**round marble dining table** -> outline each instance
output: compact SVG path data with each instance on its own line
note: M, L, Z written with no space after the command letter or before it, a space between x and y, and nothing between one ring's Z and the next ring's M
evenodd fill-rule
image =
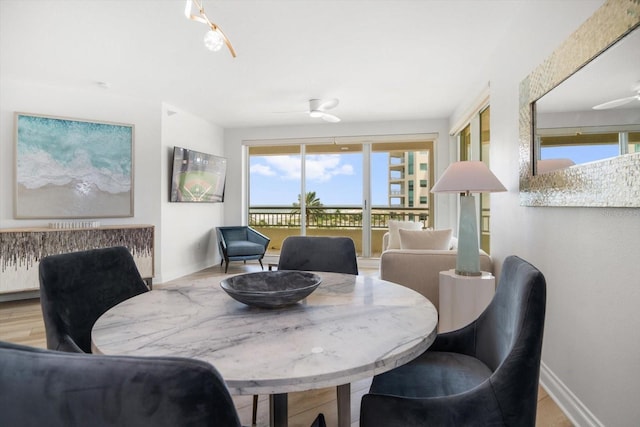
M271 407L272 425L286 425L286 393L334 386L338 386L338 406L339 426L350 424L350 383L387 371L410 361L426 350L436 337L437 311L431 302L420 294L404 286L370 277L333 273L317 272L323 281L311 295L294 305L274 309L250 307L231 298L219 287L220 277L203 278L179 287L158 288L125 301L112 308L99 318L92 330L92 348L95 353L143 356L173 356L195 358L211 363L221 373L231 393L240 395L267 394L277 397Z

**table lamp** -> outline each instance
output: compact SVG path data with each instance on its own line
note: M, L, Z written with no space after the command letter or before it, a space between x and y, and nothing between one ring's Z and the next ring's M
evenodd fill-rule
M450 164L430 191L434 193L461 193L460 198L460 209L458 235L458 244L455 274L470 276L481 276L479 257L478 231L476 215L475 199L471 192L481 193L506 191L506 189L484 163L480 161L461 161Z

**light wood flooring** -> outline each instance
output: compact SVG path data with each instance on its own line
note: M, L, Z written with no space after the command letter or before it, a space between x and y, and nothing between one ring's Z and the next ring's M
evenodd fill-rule
M46 348L45 331L38 298L11 302L0 302L0 340L42 348ZM335 387L289 394L289 427L308 427L318 413L324 413L328 426L337 426L337 409ZM568 427L572 424L541 386L538 397L537 426L552 427ZM359 410L361 397L368 391L370 379L351 384L351 413L352 427L359 426ZM251 425L252 396L233 396L243 425ZM203 275L225 277L224 269L217 266L164 284L155 284L153 289L159 289L166 285L184 283ZM260 396L258 411L258 426L268 426L268 396ZM230 264L228 274L235 274L252 271L259 271L260 267L253 262L247 264L237 263ZM377 275L377 266L375 262L367 261L360 264L360 274ZM273 261L265 260L265 269L267 262Z

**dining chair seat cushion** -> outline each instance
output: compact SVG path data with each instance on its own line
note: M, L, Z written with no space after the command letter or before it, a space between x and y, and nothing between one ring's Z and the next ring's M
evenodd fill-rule
M493 372L482 362L476 358L462 354L446 352L427 351L418 358L385 374L374 377L369 393L402 396L406 397L427 398L448 396L458 394L474 388L489 378Z
M244 256L260 255L265 253L265 249L264 245L248 241L228 241L227 244L227 253L229 257Z

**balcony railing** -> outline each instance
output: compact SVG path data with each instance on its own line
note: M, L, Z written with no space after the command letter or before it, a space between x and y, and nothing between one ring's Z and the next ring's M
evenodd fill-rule
M306 223L307 228L338 228L353 229L362 228L362 208L344 206L340 207L333 207L307 208ZM272 206L249 207L249 225L266 228L273 227L300 228L301 223L300 210L292 207ZM389 219L420 221L427 227L429 223L429 211L423 208L385 207L373 207L371 218L371 229L378 229L387 228Z

